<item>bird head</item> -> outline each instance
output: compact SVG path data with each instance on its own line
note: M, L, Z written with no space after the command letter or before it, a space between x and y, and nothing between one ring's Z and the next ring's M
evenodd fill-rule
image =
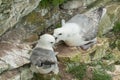
M53 36L55 37L56 43L58 43L60 41L64 41L67 37L67 30L66 30L62 28L58 28L54 30Z
M40 36L40 38L38 42L37 47L53 47L55 42L55 39L52 35L48 34L42 34L44 35Z

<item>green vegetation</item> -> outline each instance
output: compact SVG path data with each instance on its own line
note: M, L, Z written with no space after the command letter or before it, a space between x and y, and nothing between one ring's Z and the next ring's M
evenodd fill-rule
M82 63L80 64L75 63L71 63L71 65L69 62L68 67L68 72L74 75L74 77L80 80L82 80L86 73L87 65Z
M42 75L44 74L34 73L34 76L32 80L60 80L60 76L58 75L50 74Z
M115 63L110 63L111 61L115 59L114 55L108 51L108 53L106 52L105 56L100 59L92 61L93 62L89 63L89 65L100 69L102 70L113 71L115 69L114 64Z
M115 57L112 53L108 51L105 56L99 59L94 60L87 64L83 63L75 62L71 62L67 63L67 68L68 72L74 76L77 80L82 80L87 76L90 74L92 74L92 80L111 80L111 76L105 72L108 71L114 71L115 69L114 63L115 62L111 63L114 59ZM87 73L87 71L91 66L93 71L91 73Z
M74 76L77 80L84 80L82 79L86 77L85 76L89 75L87 72L86 74L87 69L89 66L83 63L77 64L79 63L70 63L66 66L68 67L68 72ZM93 72L91 73L93 76L92 75L92 80L111 80L112 79L110 75L106 73L106 70L109 69L113 69L113 65L106 65L108 66L104 65L104 63L100 61L98 61L96 65L96 66L100 66L98 65L102 66L99 68L95 67L93 68Z
M112 31L114 35L113 38L112 42L111 40L110 43L111 44L109 44L111 49L115 49L117 47L120 51L120 20L118 20L115 24Z
M106 71L94 70L93 73L93 79L91 80L112 80L112 77L105 72Z
M60 22L56 24L56 28L60 28L62 26Z
M109 52L107 53L106 54L103 58L105 60L110 60L114 59L114 57L112 53Z
M120 33L120 22L118 21L117 21L114 26L113 28L113 32L116 33Z
M55 7L58 6L64 2L68 1L66 0L43 0L40 2L40 6L38 7L45 8L49 8L51 6Z

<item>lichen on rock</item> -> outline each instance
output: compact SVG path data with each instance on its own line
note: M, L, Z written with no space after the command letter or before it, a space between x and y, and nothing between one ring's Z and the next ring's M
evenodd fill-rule
M21 18L31 12L32 12L32 10L36 8L41 0L37 0L30 2L32 1L27 0L23 1L9 0L5 0L1 2L0 13L1 13L1 17L0 22L1 28L0 29L2 29L2 32L0 32L0 36L1 35L10 28L14 26Z

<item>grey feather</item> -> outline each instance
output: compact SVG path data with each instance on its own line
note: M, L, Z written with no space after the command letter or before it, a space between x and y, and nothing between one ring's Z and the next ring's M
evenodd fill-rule
M35 48L32 52L32 54L30 58L31 62L33 65L37 65L39 67L48 67L46 68L51 67L51 65L55 64L56 62L54 58L55 57L54 53L55 54L52 50L50 50L39 48Z
M83 39L86 41L92 40L92 39L96 38L98 30L98 24L101 18L103 9L102 8L101 6L100 8L99 8L95 10L90 13L92 15L78 14L76 15L67 22L68 23L74 23L78 24L81 30L80 31L80 35L82 35Z

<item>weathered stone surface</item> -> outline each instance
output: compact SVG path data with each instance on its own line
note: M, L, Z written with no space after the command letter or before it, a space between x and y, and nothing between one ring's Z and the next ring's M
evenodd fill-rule
M30 80L33 76L33 74L29 68L30 67L25 67L27 68L22 68L21 71L20 76L21 76L20 80Z
M0 61L0 73L1 73L9 68L9 65L2 61Z
M1 42L2 41L10 42L16 44L20 44L24 42L33 42L37 40L39 36L37 36L39 35L35 33L31 33L32 31L25 25L21 25L23 24L19 25L19 27L17 27L7 32L1 37L0 38ZM26 27L25 28L25 26L26 26Z
M82 62L89 63L92 61L90 60L95 60L100 59L105 56L108 52L109 48L110 50L109 45L109 39L107 38L98 38L98 43L93 46L86 51L80 50L82 49L78 49L75 47L70 47L63 45L59 45L56 50L58 53L59 51L58 55L58 59L59 57L60 61L65 62L66 61L70 62L68 61L78 61ZM116 56L116 59L113 61L117 61L120 56L120 55L118 55L120 52L117 48L117 50L115 49L116 50L111 50L114 56Z
M25 64L29 63L30 61L29 62L29 57L30 57L28 53L30 51L30 47L26 44L17 44L11 43L1 42L0 45L1 49L0 50L0 59L5 62L5 63L9 65L9 68L7 69L12 69L17 68L24 65ZM1 63L0 65L2 65Z
M80 59L81 58L81 54L80 50L79 50L75 47L69 47L64 44L61 44L57 46L55 51L58 52L58 56L57 54L59 60L62 62L76 61Z
M0 76L0 80L20 80L20 78L19 71L15 70L13 71L9 71L1 75Z
M58 9L59 8L55 8L51 9L51 11L48 10L50 9L42 9L41 11L41 8L36 8L33 12L26 16L22 19L22 22L19 22L24 25L25 23L29 31L29 32L33 33L31 32L36 33L46 32L50 30L51 29L47 30L48 28L49 27L54 24L59 20L60 13Z
M69 0L65 3L63 3L61 7L64 9L71 10L71 9L75 9L83 7L85 8L86 7L90 4L98 0L70 0L69 2Z
M33 78L32 73L28 67L25 68L25 67L21 69L17 69L9 71L8 71L0 75L0 80L31 80L32 76Z
M82 0L84 1L84 5L86 5L86 6L98 0Z
M15 25L21 18L34 10L38 5L41 0L24 0L26 1L18 0L4 0L1 2L0 11L0 17L1 15L0 20L0 26L1 24L0 31L0 35L1 35L7 30Z
M69 9L67 10L72 9L76 9L84 6L84 2L81 0L71 0L73 1L68 1L61 6L63 9Z

